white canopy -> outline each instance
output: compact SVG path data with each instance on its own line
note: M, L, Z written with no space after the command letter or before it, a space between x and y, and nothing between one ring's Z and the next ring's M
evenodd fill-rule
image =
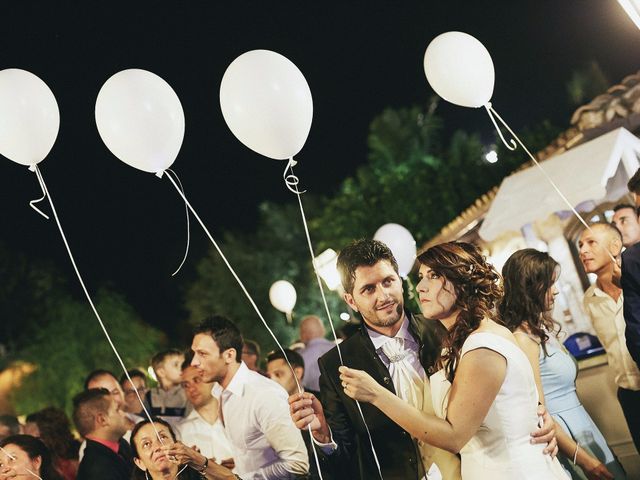
M640 140L624 128L619 128L542 162L541 165L574 207L586 201L618 200L626 191L626 182L639 168ZM506 231L518 231L525 225L539 219L544 219L554 212L570 210L537 166L533 166L513 174L504 179L479 230L480 236L487 241L493 240Z

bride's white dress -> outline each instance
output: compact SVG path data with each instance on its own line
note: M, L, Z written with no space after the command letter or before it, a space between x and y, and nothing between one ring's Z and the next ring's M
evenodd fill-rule
M486 348L501 354L507 361L506 376L498 394L485 418L477 432L461 450L461 471L463 480L566 480L570 478L564 470L558 460L542 453L545 445L531 445L529 434L538 428L539 417L537 416L538 396L532 369L527 357L517 345L499 335L488 332L479 332L469 336L465 342L461 351L461 358L469 351L480 348ZM435 413L441 418L446 418L449 391L452 385L446 380L443 369L431 376L431 392Z

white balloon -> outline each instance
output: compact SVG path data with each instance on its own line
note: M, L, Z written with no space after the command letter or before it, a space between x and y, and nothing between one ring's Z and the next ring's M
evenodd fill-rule
M181 103L177 95L168 83L154 73L139 69L129 69L117 73L108 79L102 87L96 100L95 111L96 124L102 140L115 156L129 165L144 171L152 173L162 172L172 165L180 150L184 138L185 120Z
M275 52L267 50L253 50L240 55L229 66L223 76L220 88L220 103L223 116L232 133L247 147L264 156L277 160L287 159L297 154L304 146L310 130L313 113L313 103L310 89L302 72L287 58Z
M5 69L0 72L0 153L6 157L20 164L29 166L37 164L47 156L54 144L59 131L60 117L58 105L54 95L47 85L38 77L32 73L19 69Z
M389 223L382 226L374 233L374 239L385 243L391 250L398 264L400 277L406 278L414 264L417 252L415 240L410 232L406 228L401 225L393 223Z
M269 291L269 298L273 307L282 312L288 314L292 312L297 300L297 296L295 288L290 282L283 280L279 280L272 284Z
M467 107L480 107L486 104L491 98L494 90L495 76L494 66L490 54L483 44L471 35L461 32L452 31L441 34L431 41L426 50L424 58L424 70L429 83L439 96L452 103Z

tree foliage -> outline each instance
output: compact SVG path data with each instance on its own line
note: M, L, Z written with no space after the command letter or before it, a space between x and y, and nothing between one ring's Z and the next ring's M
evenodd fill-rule
M266 321L284 347L297 338L296 321L307 314L316 314L327 320L315 277L311 267L311 260L297 204L278 205L264 202L260 207L260 221L254 234L227 233L221 243L222 250L248 290ZM198 263L197 269L198 279L187 289L186 306L192 322L197 323L210 314L221 314L227 316L237 324L246 338L256 340L265 352L276 348L276 344L216 251L212 248L207 256ZM288 325L284 315L271 306L268 295L269 289L273 282L281 279L290 281L297 290L297 302L294 312L294 325ZM326 292L333 319L337 323L340 301L335 294L327 290ZM303 198L307 215L311 218L318 207L318 200L305 194Z
M411 231L419 244L436 235L439 230L521 164L529 159L521 149L511 152L499 147L499 162L490 165L484 158L485 148L478 135L459 131L453 133L448 143L442 141L441 123L431 106L426 108L416 107L386 110L371 122L369 138L369 162L358 170L355 176L344 181L336 195L328 199L324 211L311 223L323 247L340 248L353 238L372 236L380 225L392 222L402 224ZM532 151L547 145L559 131L545 122L541 127L525 131L521 137Z
M19 358L34 365L37 369L25 378L19 389L13 393L13 404L18 414L26 414L48 406L56 406L69 409L71 397L83 389L83 380L89 372L97 368L110 370L119 375L123 370L118 362L88 304L65 296L57 301L34 334L29 344L18 353ZM158 351L164 339L160 332L141 321L121 295L103 289L95 296L95 303L109 333L127 368L141 367L145 370L153 354Z
M606 91L610 84L604 72L596 61L592 61L573 72L570 79L566 84L567 93L570 106L577 107L587 102Z

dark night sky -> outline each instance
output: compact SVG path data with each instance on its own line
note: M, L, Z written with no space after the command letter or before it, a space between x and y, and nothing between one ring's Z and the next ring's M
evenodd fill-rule
M462 30L479 38L491 52L497 73L493 106L517 129L547 118L567 127L565 83L573 70L594 58L614 83L640 68L640 33L614 0L593 0L342 2L235 1L131 2L14 2L3 8L0 35L0 68L24 68L41 77L56 94L62 116L58 140L41 168L90 291L107 282L126 295L144 319L160 326L181 318L181 287L193 274L193 264L205 253L208 244L199 228L193 226L190 262L180 281L169 276L182 257L185 239L183 206L169 182L129 167L112 156L98 136L93 113L95 98L105 79L125 68L142 68L155 72L171 84L182 101L186 119L185 141L174 167L184 183L188 197L214 234L231 227L251 231L257 217L256 205L263 200L292 201L281 179L284 164L258 156L240 144L226 127L219 108L218 87L226 66L239 54L257 48L272 49L292 59L306 76L314 98L314 119L308 142L299 155L297 172L309 192L330 193L366 159L366 136L370 119L386 107L425 103L433 93L425 80L422 64L425 47L435 35L450 30ZM28 201L39 196L36 180L25 168L4 159L1 171L0 241L39 260L50 260L69 276L69 284L79 292L56 228L29 209ZM459 108L442 102L438 108L447 132L459 128L480 132L486 141L493 139L490 123L482 111Z

